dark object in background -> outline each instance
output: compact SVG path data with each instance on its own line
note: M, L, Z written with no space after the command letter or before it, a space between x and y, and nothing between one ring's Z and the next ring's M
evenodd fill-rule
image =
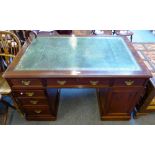
M14 109L16 109L16 108L13 104L13 99L12 101L11 97L7 96L2 96L0 100L0 125L6 125L7 121L8 113L8 108L10 107Z
M17 35L21 43L21 45L23 45L27 39L28 39L31 32L30 30L14 30L13 32Z
M21 43L22 46L26 40L25 36L24 31L20 30L14 30L13 32L17 35Z
M2 98L0 100L0 114L2 114L7 113L8 109L8 107L10 107L14 109L16 109L15 105L14 107L13 105L13 101L11 97L7 96L2 96Z
M71 35L72 34L72 30L56 30L57 33L63 35Z
M8 108L10 107L14 109L16 109L16 108L13 104L13 99L12 101L11 97L7 96L2 96L0 100L0 125L6 125L7 123Z

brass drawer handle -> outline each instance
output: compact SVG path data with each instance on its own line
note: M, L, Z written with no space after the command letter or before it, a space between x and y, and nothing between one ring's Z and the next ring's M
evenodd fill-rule
M130 80L126 81L125 80L125 84L128 86L130 86L134 84L134 81Z
M59 81L58 79L57 83L61 85L63 85L67 82L65 81Z
M22 80L21 83L26 86L29 86L31 82L32 81L26 80Z
M96 85L98 84L98 81L90 81L90 84L95 86Z
M30 99L30 103L36 105L38 102L39 101L31 100Z
M34 112L38 114L39 114L43 111L41 110L35 110Z
M155 98L153 98L149 105L155 105Z
M155 103L155 99L154 97L152 101Z
M32 97L34 94L34 92L26 92L25 94L30 97Z

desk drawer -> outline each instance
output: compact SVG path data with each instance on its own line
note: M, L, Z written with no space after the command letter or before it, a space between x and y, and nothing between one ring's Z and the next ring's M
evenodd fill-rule
M77 78L73 79L75 78L71 79L73 78L54 78L52 79L47 79L47 85L48 87L53 86L61 87L78 85L78 79Z
M68 78L61 78L59 79L55 78L53 79L48 79L47 82L47 86L50 87L50 86L63 87L81 86L83 86L81 85L90 87L95 86L93 87L101 85L102 86L108 86L109 84L110 79L109 81L109 79L93 78L74 78L76 79Z
M38 115L47 114L51 114L51 112L49 108L50 107L43 105L45 106L23 106L23 108L22 108L25 113L31 115Z
M11 79L11 83L13 87L43 87L41 80L42 79Z
M18 103L19 103L23 106L29 106L42 105L48 105L48 100L45 98L26 98L22 97L22 99L20 96L18 99L17 97Z
M35 115L27 114L26 115L26 120L31 121L55 121L56 120L56 116L54 116L50 114L41 114L37 115L33 114Z
M145 84L146 80L144 79L139 79L135 78L137 79L128 78L125 78L121 79L115 79L114 84L114 86L143 86Z
M16 97L31 97L29 98L36 97L46 97L45 94L46 93L42 90L19 90L17 91L13 91L13 95Z
M109 86L110 84L110 79L106 79L96 78L80 78L79 77L78 82L80 85L89 86L95 86L93 87L98 86Z

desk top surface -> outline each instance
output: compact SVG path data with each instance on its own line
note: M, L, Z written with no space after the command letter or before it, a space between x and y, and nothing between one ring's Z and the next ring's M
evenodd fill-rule
M137 71L142 70L138 64L129 49L125 43L122 38L116 37L76 37L39 37L32 42L32 43L26 50L15 69L16 70L96 70L113 71L117 70L117 71L121 70L128 71Z
M131 44L131 43L121 37L111 36L106 36L88 37L62 36L60 37L38 37L32 41L32 43L26 45L23 49L17 56L6 72L4 77L63 77L82 76L95 77L99 76L103 77L108 76L108 77L115 76L137 76L150 77L150 73L144 64Z

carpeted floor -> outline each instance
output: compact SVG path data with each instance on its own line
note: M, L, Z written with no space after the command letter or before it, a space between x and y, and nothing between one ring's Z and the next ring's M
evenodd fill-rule
M152 72L153 76L155 76L155 43L133 43L133 44L139 55L144 61L144 62L150 71Z
M7 119L7 114L0 114L0 125L5 124L5 123Z

